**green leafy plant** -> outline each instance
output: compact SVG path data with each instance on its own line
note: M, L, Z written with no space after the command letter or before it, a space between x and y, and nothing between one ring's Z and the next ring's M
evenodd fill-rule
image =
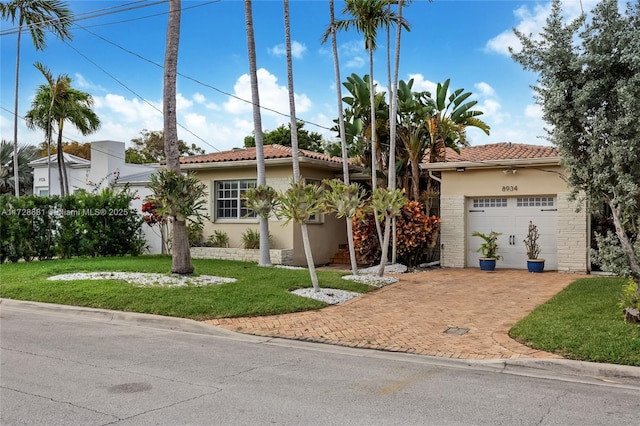
M215 230L213 234L208 237L208 242L212 247L216 247L225 248L229 247L229 242L230 240L228 235L225 231Z
M538 243L539 235L537 226L531 221L529 223L527 237L523 241L525 245L527 252L528 259L538 259L540 252L540 247Z
M190 247L198 247L204 245L203 233L204 225L202 222L195 222L188 220L187 223L187 235L189 242Z
M246 207L249 211L254 213L259 217L268 218L271 212L277 205L279 200L278 199L277 192L272 187L265 185L261 185L254 188L247 189L243 195L243 199Z
M492 230L488 234L484 234L477 231L473 232L471 236L476 236L481 238L484 241L481 245L477 252L481 253L483 258L494 259L499 260L503 257L497 254L498 248L497 240L499 235L502 233L498 233Z
M249 228L241 235L242 242L245 249L259 249L260 245L260 232ZM271 245L272 237L271 233L269 236L270 245Z
M629 278L627 283L623 286L618 305L624 311L625 315L625 320L631 320L633 317L637 322L638 313L640 310L640 297L636 291L637 285L633 279Z

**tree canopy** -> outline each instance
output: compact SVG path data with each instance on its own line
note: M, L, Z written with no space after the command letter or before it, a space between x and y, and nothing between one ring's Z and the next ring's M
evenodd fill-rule
M568 180L576 196L584 194L587 201L586 206L596 212L606 204L611 211L617 238L600 239L599 250L610 253L609 261L600 266L631 276L636 284L640 284L640 242L638 238L640 223L640 123L638 119L638 101L640 97L640 2L629 3L624 12L620 12L617 0L604 0L597 5L590 20L583 16L572 22L564 22L561 1L554 0L551 13L540 36L536 37L515 31L523 46L521 52L513 53L513 58L525 68L538 74L536 97L542 108L544 120L549 124L548 137L559 149L569 175ZM611 250L611 243L618 248Z
M131 140L131 147L126 149L125 156L126 162L135 164L158 163L165 159L164 144L164 134L163 130L151 131L145 129L140 132L141 136ZM178 148L180 156L187 156L204 154L206 151L194 144L188 145L183 140L178 140Z
M304 129L304 122L298 121L297 123L298 145L299 149L303 149L323 153L325 144L321 134ZM277 144L291 147L291 124L283 124L274 130L270 131L269 130L263 131L264 145L268 145ZM255 139L254 135L244 137L244 144L246 148L255 147Z

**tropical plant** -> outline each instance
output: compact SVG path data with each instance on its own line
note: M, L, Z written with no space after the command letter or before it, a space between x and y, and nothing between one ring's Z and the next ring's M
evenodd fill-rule
M57 0L14 0L0 3L0 15L3 19L7 19L14 23L18 22L15 85L14 118L14 131L13 135L14 151L14 162L18 167L14 167L14 181L19 181L18 131L18 116L19 82L21 39L23 27L27 25L35 50L43 50L46 46L46 33L51 32L62 40L72 38L69 29L72 23L72 14L65 3ZM19 187L15 187L15 195L19 197Z
M0 144L0 194L15 194L15 179L14 166L13 145L9 142L2 140ZM29 145L21 145L18 149L18 183L20 195L31 193L33 184L33 171L28 165L28 163L38 158L37 147Z
M336 33L335 20L334 0L329 0L330 18L330 24L328 29L328 33L331 37L332 50L334 62L335 81L338 109L338 127L340 142L340 152L342 160L343 178L343 185L350 186L349 161L349 157L347 145L347 138L342 100L341 83ZM347 215L345 210L346 224L352 274L357 276L357 260L355 254L355 247L353 237L353 216ZM326 42L327 37L326 35L322 43Z
M194 212L194 206L175 203L184 203L187 198L199 203L199 197L204 195L204 189L196 184L197 179L190 177L185 177L181 174L179 142L177 132L177 115L176 92L177 69L181 16L181 0L169 0L169 11L166 35L163 84L163 124L164 146L167 170L165 174L159 174L156 183L172 185L167 188L156 187L154 191L159 202L159 209L173 218L172 227L172 261L171 272L179 274L191 274L195 270L192 262L186 225L187 211ZM190 194L182 191L195 190L196 192Z
M186 175L170 170L160 170L150 175L150 182L148 186L153 193L153 197L148 197L155 207L155 214L159 217L170 222L172 226L171 246L172 258L172 273L189 274L193 272L193 267L191 263L190 249L186 223L187 219L197 223L202 222L203 218L201 211L203 209L206 192L206 186L199 181L194 175ZM184 224L184 236L186 240L187 248L180 248L179 238L176 234L176 224ZM187 250L188 254L182 253L178 257L175 250Z
M387 7L389 0L347 0L343 11L343 15L351 16L347 19L337 20L331 28L325 32L324 40L326 40L332 29L347 31L352 28L363 35L365 40L365 47L369 55L369 87L370 109L371 137L371 150L372 166L371 173L373 191L377 188L376 154L377 144L375 105L374 76L374 67L373 54L378 46L376 41L378 28L388 28L393 24L402 26L408 30L408 25L405 20L399 17Z
M252 0L244 0L245 19L247 39L249 69L249 73L251 85L251 94L256 154L257 186L266 186L266 177L264 155L264 147L260 106L260 100L258 86L255 41L253 26ZM259 217L259 222L261 238L259 258L259 266L272 266L269 248L269 228L268 219L263 217Z
M324 211L323 187L312 184L305 184L303 180L296 181L292 181L290 187L284 192L279 195L279 200L276 213L277 218L284 219L284 226L293 221L301 227L301 231L307 264L310 271L310 276L314 290L319 292L319 285L312 254L310 241L307 229L307 222L317 215Z
M358 262L367 265L372 265L380 259L381 248L379 239L377 237L376 225L373 213L364 208L360 208L352 220L353 226L353 234L355 250Z
M425 261L431 249L435 247L439 230L440 218L433 216L428 216L425 212L424 204L418 201L409 201L403 208L401 214L397 219L398 233L398 258L401 263L411 267Z
M243 242L243 248L248 249L260 250L261 240L260 232L249 227L246 231L241 234L242 244ZM272 238L271 234L267 235L267 239L271 242Z
M392 219L398 217L401 213L402 209L407 202L404 192L398 189L384 188L377 188L372 194L370 205L374 213L378 215L380 220L384 219L385 226L384 229L384 238L381 245L382 247L380 263L377 275L383 277L387 260L390 237L391 223Z
M277 191L268 185L259 185L259 186L247 189L242 196L244 204L248 211L254 213L259 217L268 219L270 214L276 206L278 202Z
M503 234L496 232L492 230L487 234L476 231L472 233L472 236L476 236L481 238L484 242L480 246L477 252L481 253L483 258L500 260L503 256L498 255L498 249L499 247L497 242L498 236Z
M32 102L31 108L25 115L26 123L29 128L39 128L45 131L46 138L50 143L54 122L57 126L57 155L60 184L60 191L63 196L69 194L68 179L64 163L63 140L64 123L68 122L74 126L81 134L86 135L93 133L100 127L100 120L93 110L93 97L89 94L71 87L71 78L67 75L61 75L54 79L49 69L40 63L35 63L36 67L47 80L47 84L40 85Z
M213 247L228 248L229 246L230 239L228 235L225 231L215 230L213 234L209 236L207 240L209 244Z
M537 226L530 220L528 227L528 232L526 237L523 242L527 251L527 255L528 259L538 259L540 252L540 247L538 242L539 236L539 232Z
M566 23L560 0L553 0L550 17L538 37L515 31L523 47L519 53L512 52L513 59L525 69L537 72L536 99L542 108L544 120L549 124L548 137L559 149L573 197L586 197L585 206L597 212L604 203L610 208L615 229L615 238L601 236L597 251L610 255L600 266L610 271L632 277L636 285L636 293L640 295L640 169L640 123L637 117L637 101L640 97L640 77L638 32L640 28L640 3L631 1L623 13L616 0L603 0L597 4L589 21L583 16L571 22Z

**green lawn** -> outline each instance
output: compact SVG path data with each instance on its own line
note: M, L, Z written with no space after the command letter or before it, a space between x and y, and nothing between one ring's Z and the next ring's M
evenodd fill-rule
M601 362L640 366L640 326L624 322L622 311L617 305L619 296L626 280L618 278L599 277L577 280L547 302L536 309L528 316L515 325L510 332L511 337L528 345L545 351L557 353L567 358L595 362Z
M0 297L16 299L181 317L201 320L224 317L252 316L285 313L323 308L326 303L288 293L292 289L311 286L308 271L260 267L253 263L214 260L193 260L196 274L233 278L238 280L234 283L198 287L194 286L167 288L140 288L120 280L47 281L48 276L79 272L110 271L168 273L172 259L164 256L142 256L135 257L95 258L46 261L0 265ZM371 286L341 279L342 273L330 271L318 271L320 286L363 293L372 290Z

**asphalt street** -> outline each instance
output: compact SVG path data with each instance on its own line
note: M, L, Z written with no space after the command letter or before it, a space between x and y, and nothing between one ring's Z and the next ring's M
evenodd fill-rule
M7 425L244 425L248 424L339 425L607 425L636 424L640 407L640 368L569 362L561 363L520 360L475 362L444 359L240 335L188 320L4 300L0 304L0 424Z

